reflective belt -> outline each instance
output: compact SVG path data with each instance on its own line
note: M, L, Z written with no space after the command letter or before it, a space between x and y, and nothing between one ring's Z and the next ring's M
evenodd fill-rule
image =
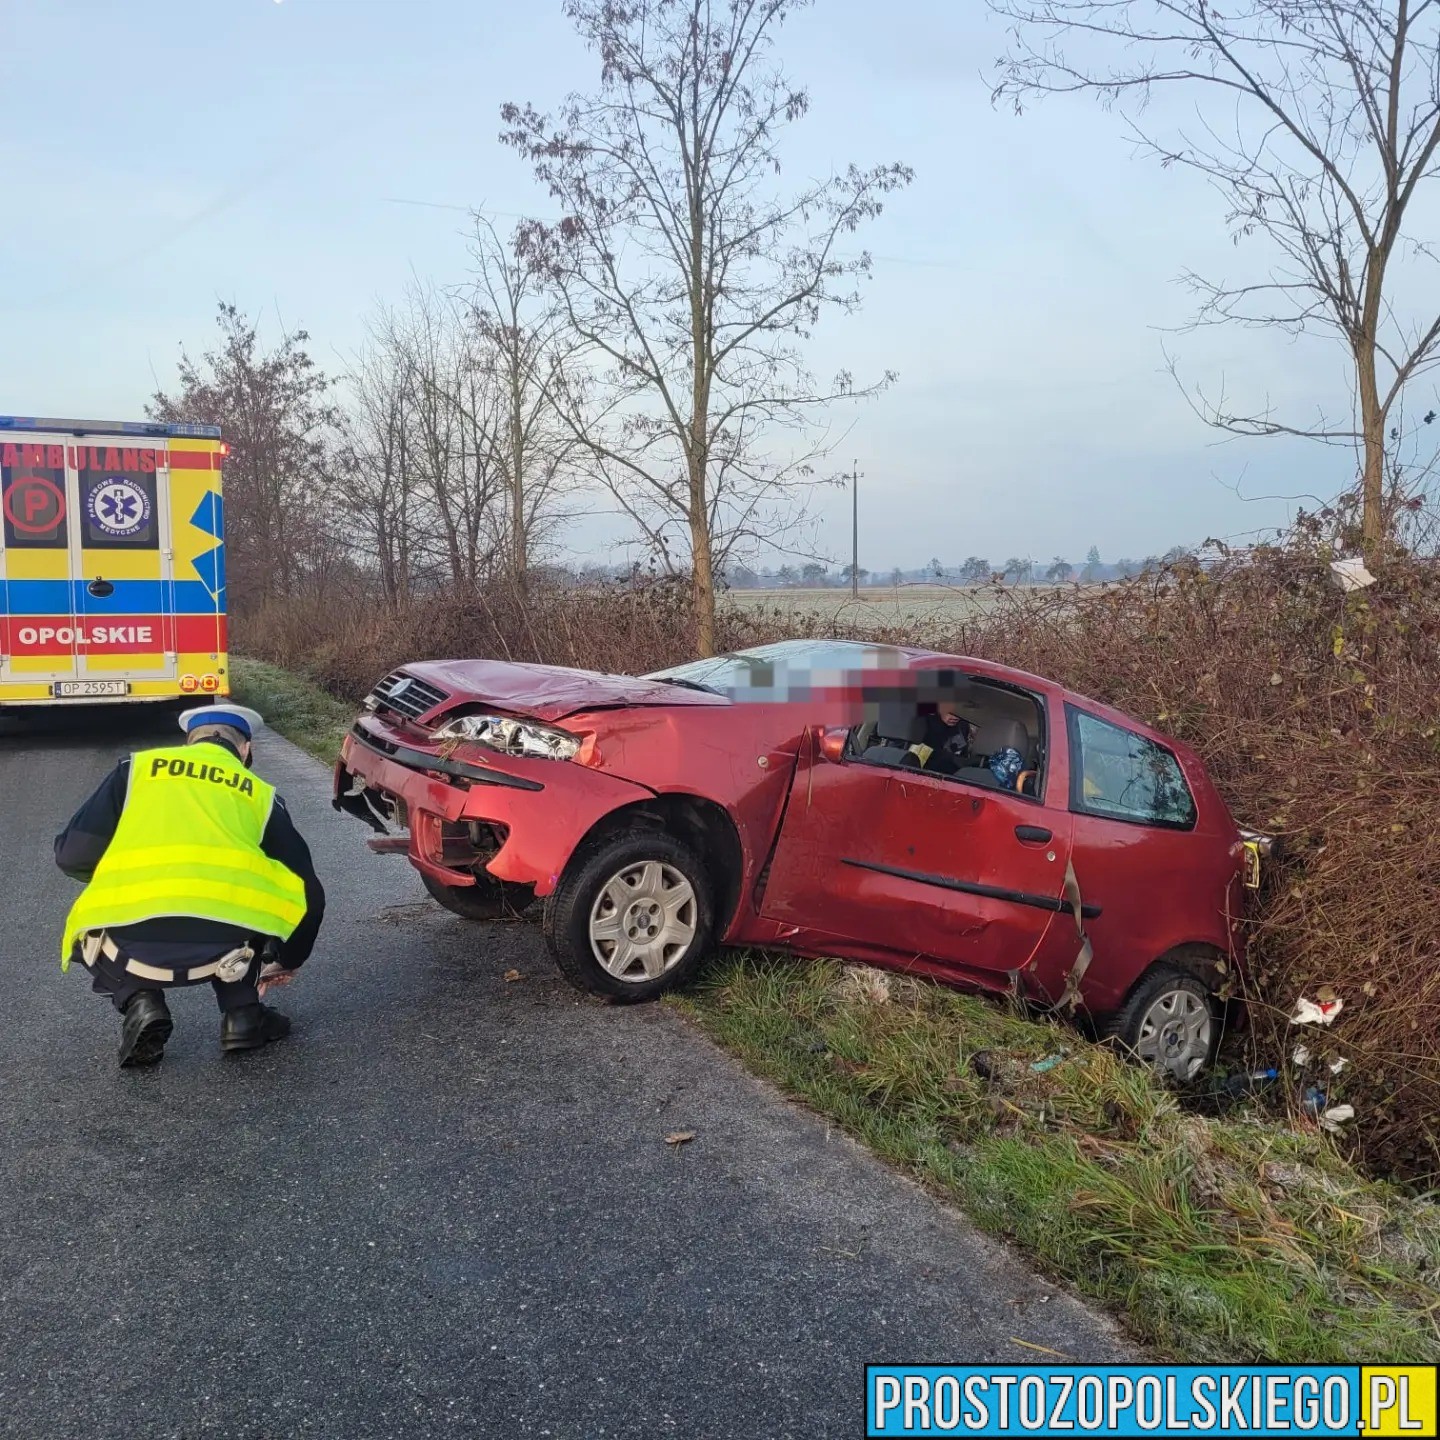
M235 948L206 965L178 971L150 965L124 955L105 932L90 932L80 938L81 956L88 969L93 969L100 956L122 965L125 971L139 978L170 984L176 984L218 978L224 983L236 983L247 974L255 956L255 950L248 944Z

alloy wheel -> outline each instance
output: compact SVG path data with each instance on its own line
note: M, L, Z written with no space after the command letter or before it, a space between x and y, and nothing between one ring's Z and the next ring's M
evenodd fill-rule
M628 865L602 886L590 911L589 934L592 951L603 968L616 979L634 984L662 977L684 958L695 938L698 919L697 899L691 882L674 866L654 860Z
M1192 1080L1208 1060L1213 1036L1214 1018L1210 1007L1203 998L1186 989L1173 989L1160 994L1145 1012L1140 1022L1134 1050L1138 1057L1155 1068L1181 1081Z

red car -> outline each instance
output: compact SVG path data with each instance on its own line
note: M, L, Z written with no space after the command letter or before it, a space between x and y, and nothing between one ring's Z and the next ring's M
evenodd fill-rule
M1264 843L1238 828L1194 753L1137 721L1034 676L977 660L869 644L789 641L638 678L482 660L410 663L379 682L345 743L336 772L335 804L393 835L370 844L407 853L433 897L460 915L485 920L543 901L544 935L563 974L580 988L614 998L648 999L691 978L719 943L853 958L970 987L1077 1005L1149 1063L1189 1079L1213 1058L1223 1014L1220 998L1243 962L1242 901Z

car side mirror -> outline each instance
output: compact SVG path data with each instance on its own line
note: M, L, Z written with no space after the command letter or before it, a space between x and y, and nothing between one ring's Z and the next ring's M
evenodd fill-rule
M818 747L821 757L831 763L838 764L844 761L849 735L849 730L842 728L823 729L819 734Z

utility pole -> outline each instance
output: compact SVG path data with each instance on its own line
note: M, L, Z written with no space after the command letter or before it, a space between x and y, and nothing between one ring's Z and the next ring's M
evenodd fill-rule
M862 477L858 469L858 459L852 461L852 553L852 598L857 599L859 594L858 570L858 480Z

